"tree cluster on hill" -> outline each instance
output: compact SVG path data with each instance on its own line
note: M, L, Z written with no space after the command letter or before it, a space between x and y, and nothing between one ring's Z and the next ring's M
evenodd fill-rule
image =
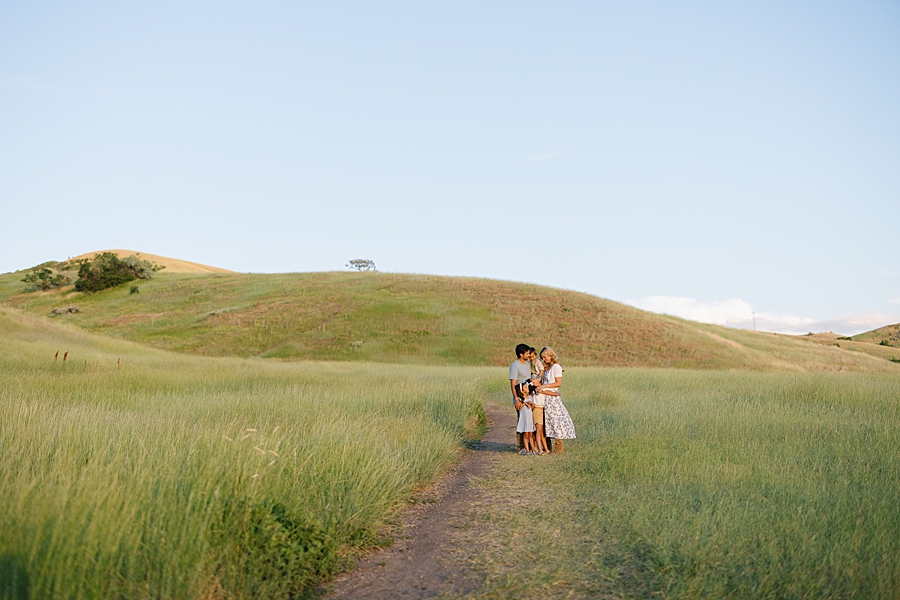
M134 255L121 259L112 252L105 252L96 256L91 260L81 262L75 287L76 291L83 291L94 292L113 287L138 279L151 279L155 271L161 268Z
M68 273L63 269L59 263L53 262L49 262L36 267L26 274L22 281L32 285L27 291L45 291L58 288L67 285L72 282Z

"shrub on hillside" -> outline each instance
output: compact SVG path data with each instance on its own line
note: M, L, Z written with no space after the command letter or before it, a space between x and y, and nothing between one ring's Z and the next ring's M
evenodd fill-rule
M134 272L137 279L151 279L154 273L165 268L154 264L146 260L141 259L138 255L132 255L121 260Z
M150 279L156 269L149 261L143 260L135 256L130 256L125 259L121 259L112 252L104 252L87 261L82 262L78 272L78 279L75 284L75 290L93 292L117 286L138 279Z
M46 263L31 270L21 281L32 284L26 291L46 290L55 289L69 284L71 280L68 274L54 267L58 267L58 263Z

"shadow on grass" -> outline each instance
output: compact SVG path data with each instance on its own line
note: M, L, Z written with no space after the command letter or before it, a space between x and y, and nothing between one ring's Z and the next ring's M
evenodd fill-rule
M515 443L505 443L474 439L465 441L465 446L469 449L480 452L514 452L518 449Z
M26 600L30 598L30 580L25 562L20 556L9 553L0 555L0 600Z

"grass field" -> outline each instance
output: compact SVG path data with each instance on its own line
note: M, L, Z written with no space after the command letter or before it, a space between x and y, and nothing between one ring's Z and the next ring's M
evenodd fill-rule
M629 369L568 369L564 378L564 399L576 423L578 436L562 456L538 457L496 456L494 477L483 482L470 530L458 533L469 552L459 558L474 566L486 583L475 598L547 597L610 598L897 598L900 591L900 478L900 378L883 376L700 372ZM507 392L498 384L492 400L508 408ZM492 539L488 547L466 542L480 537Z
M0 310L0 336L5 351L0 355L0 598L297 598L340 568L348 551L378 543L383 520L418 487L429 482L457 455L464 436L476 425L480 412L473 379L442 369L349 364L285 363L179 356Z
M674 367L678 368L810 371L900 372L900 349L851 341L824 345L811 339L736 330L658 315L587 294L533 285L481 279L374 273L315 273L260 275L228 273L208 274L167 274L164 270L151 280L139 282L140 294L130 294L128 285L93 294L64 291L23 293L22 273L0 275L0 301L36 316L45 316L54 308L76 304L82 312L53 318L96 332L182 353L212 356L256 357L285 360L324 360L443 365L508 365L510 349L523 339L553 344L574 365Z
M383 543L384 526L416 489L431 482L458 455L464 437L478 428L482 402L509 404L505 369L481 365L510 363L509 349L524 338L552 342L567 365L564 396L580 435L563 456L522 458L513 454L496 454L494 475L478 484L469 527L457 530L465 562L479 577L476 598L596 597L627 598L893 598L900 596L900 519L894 505L900 494L900 349L878 343L892 328L851 339L825 334L797 337L734 330L651 314L585 294L508 282L378 273L242 274L160 274L130 295L126 286L88 295L64 291L22 293L21 273L0 275L0 433L0 598L302 598L362 549ZM47 319L50 308L74 304L82 312Z

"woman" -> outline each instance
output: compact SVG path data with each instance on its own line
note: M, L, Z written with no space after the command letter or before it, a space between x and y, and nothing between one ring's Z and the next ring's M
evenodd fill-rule
M541 385L537 386L537 392L545 395L544 410L544 433L546 437L555 439L555 453L563 453L563 440L576 438L573 422L561 400L559 390L562 379L562 368L558 361L558 357L551 347L544 347L541 351L540 356L545 370L542 378Z

